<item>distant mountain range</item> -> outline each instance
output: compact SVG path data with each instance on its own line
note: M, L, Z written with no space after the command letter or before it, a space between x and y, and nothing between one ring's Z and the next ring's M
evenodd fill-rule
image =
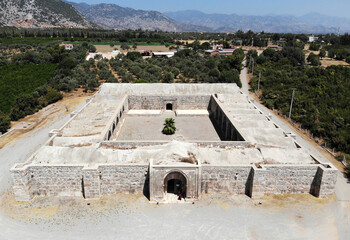
M84 17L71 5L60 0L0 0L0 26L10 26L35 28L66 27L86 28L97 27L97 25L91 22Z
M173 19L185 24L190 23L196 25L210 27L213 31L222 32L234 32L240 29L246 31L251 30L255 32L266 31L264 32L312 33L336 33L339 26L343 32L350 31L350 19L346 18L332 17L315 13L311 13L300 17L280 15L262 16L249 16L233 14L208 14L194 10L186 10L188 11L166 12L164 14Z
M209 14L194 10L161 13L156 11L135 10L135 9L122 7L115 4L105 4L105 3L90 5L86 3L77 3L59 0L0 0L0 26L35 27L63 27L94 28L99 27L107 29L136 29L187 32L188 31L201 32L235 32L238 30L259 32L263 31L267 32L292 33L336 33L339 26L342 33L346 32L350 32L350 19L337 17L332 17L315 13L311 13L300 17L280 15L256 16L251 16L232 14Z
M97 4L91 5L84 3L80 3L68 2L71 4L82 14L87 18L93 22L104 28L111 29L142 29L149 30L172 31L178 31L182 32L189 31L213 31L209 28L204 26L195 26L189 23L183 24L179 23L176 21L159 12L155 11L151 11L137 10L130 8L125 8L115 4Z

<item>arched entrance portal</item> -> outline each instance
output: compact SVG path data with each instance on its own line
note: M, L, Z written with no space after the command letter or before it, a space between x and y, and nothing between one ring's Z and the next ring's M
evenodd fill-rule
M177 194L181 193L183 197L186 197L187 189L187 181L185 176L181 173L176 171L177 172L172 172L167 175L164 180L164 192L167 193L179 195Z

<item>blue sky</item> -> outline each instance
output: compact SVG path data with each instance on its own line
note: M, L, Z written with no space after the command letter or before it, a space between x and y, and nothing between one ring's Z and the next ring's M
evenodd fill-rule
M241 1L233 0L179 0L175 1L171 0L69 0L76 2L85 2L90 4L99 3L114 3L124 7L131 7L136 9L155 10L163 12L166 11L187 10L192 9L199 10L208 13L234 13L242 15L248 15L285 14L298 16L312 12L316 12L332 16L346 17L350 18L350 0L239 0Z

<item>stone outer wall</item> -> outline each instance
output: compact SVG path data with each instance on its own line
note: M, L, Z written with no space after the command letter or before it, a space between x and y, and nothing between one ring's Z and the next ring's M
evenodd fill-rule
M13 180L13 188L16 200L21 201L27 201L31 199L35 196L82 196L85 198L98 198L103 194L126 193L142 193L144 190L148 169L148 165L102 165L97 167L75 166L29 166L23 169L12 168L11 173Z
M210 101L210 95L190 95L168 96L148 96L128 95L128 101L129 109L133 109L166 110L166 104L170 102L173 106L173 110L180 110L203 109L208 109L209 99Z
M334 194L337 175L337 169L331 165L313 164L315 165L260 165L260 169L254 165L248 166L202 166L202 172L201 187L202 193L218 192L238 194L245 194L251 197L258 198L264 196L264 194L282 194L287 193L292 194L309 193L319 198L329 197Z
M144 185L147 184L148 172L149 165L138 165L140 166L132 165L127 165L123 166L103 166L99 167L99 171L101 176L100 181L100 190L101 194L129 193L142 193L148 189L145 189L149 187Z
M202 165L201 191L202 193L219 192L237 194L247 194L249 195L252 183L252 170L252 166L218 166Z
M169 173L180 172L187 180L187 199L198 199L201 194L217 192L235 194L245 194L256 199L267 194L280 194L287 193L292 194L309 193L322 198L334 195L337 174L337 170L332 164L297 165L261 165L257 167L253 165L220 166L206 165L152 165L152 160L150 165L135 165L131 164L119 165L104 164L92 167L78 165L44 166L35 165L10 169L13 180L13 188L16 200L21 201L27 201L36 196L82 196L86 198L98 198L104 194L127 193L143 193L153 201L162 201L164 197L164 180Z

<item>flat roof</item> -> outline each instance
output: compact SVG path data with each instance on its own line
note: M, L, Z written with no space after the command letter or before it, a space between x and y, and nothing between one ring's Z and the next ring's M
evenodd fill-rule
M51 140L49 144L42 147L26 164L48 165L53 164L115 164L119 163L132 164L147 164L152 160L155 165L184 164L197 164L195 160L204 164L221 165L240 164L311 164L316 161L303 149L298 148L293 139L268 117L263 114L235 84L139 84L105 83L81 111L77 112L75 116L66 123ZM208 143L203 144L199 141L195 143L178 139L142 146L135 141L134 147L127 149L119 147L109 147L100 143L106 140L102 136L113 122L116 112L127 100L127 95L148 96L166 96L173 97L186 95L193 96L209 95L213 98L248 144L244 145L230 145L221 140L222 146ZM208 115L208 110L183 109L176 111L180 115ZM158 115L161 110L144 110L132 109L129 115Z

